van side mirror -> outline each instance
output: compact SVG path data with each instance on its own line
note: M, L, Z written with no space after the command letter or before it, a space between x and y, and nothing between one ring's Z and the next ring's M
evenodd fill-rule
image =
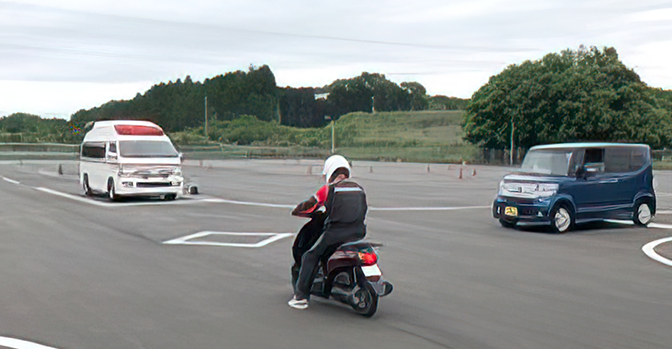
M117 153L112 152L108 152L108 160L117 160L118 158L118 157Z
M178 156L180 160L180 164L181 163L184 161L184 157L183 153L179 152L181 153L178 153Z

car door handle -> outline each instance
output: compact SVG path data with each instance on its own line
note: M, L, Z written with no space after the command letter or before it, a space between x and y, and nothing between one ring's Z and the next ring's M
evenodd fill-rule
M598 182L601 184L616 183L620 181L617 179L610 179L608 180L602 180Z

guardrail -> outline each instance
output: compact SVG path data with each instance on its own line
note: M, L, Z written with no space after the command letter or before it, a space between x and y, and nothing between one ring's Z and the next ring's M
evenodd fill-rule
M184 154L185 159L195 159L256 158L295 158L299 157L310 158L324 158L330 154L328 150L315 148L301 147L281 147L259 146L241 146L221 144L212 145L194 146L195 145L179 146L179 150Z

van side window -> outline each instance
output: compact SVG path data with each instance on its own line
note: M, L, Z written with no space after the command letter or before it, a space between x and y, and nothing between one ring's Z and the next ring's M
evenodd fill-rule
M596 169L598 173L602 173L605 171L604 156L604 148L589 148L585 150L584 156L584 160L583 164L586 169Z
M607 148L605 151L605 172L610 173L622 173L630 171L630 160L632 149L630 148L616 147L618 148Z
M82 145L81 156L83 157L97 159L105 159L105 144L101 142L91 142L89 143L85 143Z

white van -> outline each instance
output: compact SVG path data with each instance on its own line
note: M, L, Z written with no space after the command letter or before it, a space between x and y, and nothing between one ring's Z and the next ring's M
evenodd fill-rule
M167 200L173 200L183 189L183 178L181 168L181 155L159 126L147 121L125 120L115 120L113 121L97 121L85 136L81 146L80 159L80 181L85 195L90 196L94 193L107 194L110 200L116 200L121 196L158 196Z

